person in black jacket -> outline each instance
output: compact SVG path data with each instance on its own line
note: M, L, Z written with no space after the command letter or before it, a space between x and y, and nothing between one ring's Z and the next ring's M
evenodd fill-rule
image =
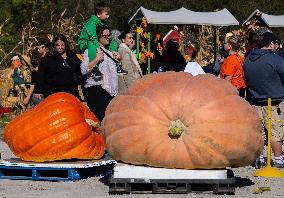
M173 39L171 39L167 42L165 51L162 56L162 71L176 71L174 72L184 71L184 70L186 66L186 61L182 54L181 53L178 48L179 48L178 42Z
M40 82L40 77L38 73L38 67L41 62L46 57L49 55L50 47L50 41L44 39L39 41L37 48L37 50L32 52L31 57L31 64L33 68L31 72L31 84L29 89L27 95L23 101L23 102L26 106L30 101L32 107L33 107L40 103L44 98L42 92L43 94L43 88L41 83Z
M63 34L58 34L53 41L53 46L54 50L52 54L40 62L39 69L38 71L40 76L42 86L44 87L44 98L54 93L60 92L64 92L69 93L75 96L80 99L78 88L79 80L81 76L80 65L81 61L76 55L75 53L71 52L66 38Z

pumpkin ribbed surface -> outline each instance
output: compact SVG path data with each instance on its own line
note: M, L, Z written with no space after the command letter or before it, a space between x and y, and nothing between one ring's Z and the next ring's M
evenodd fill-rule
M194 77L190 74L182 72L165 72L160 74L151 74L144 77L132 85L124 95L120 95L113 99L106 110L106 115L102 124L106 138L107 150L114 159L133 164L145 164L158 167L193 169L209 169L229 167L237 167L251 164L259 154L262 148L262 142L260 122L257 114L245 100L239 97L236 89L229 83L212 75L207 74Z
M94 114L73 95L65 93L57 93L48 97L37 106L12 120L4 129L4 140L15 155L26 161L32 161L36 162L51 161L76 158L79 159L100 159L105 151L105 145L104 138L100 129L91 127L85 120L91 120L91 122L98 122L98 121Z

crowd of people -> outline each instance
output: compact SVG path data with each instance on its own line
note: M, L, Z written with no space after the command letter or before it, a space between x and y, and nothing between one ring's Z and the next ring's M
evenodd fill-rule
M37 47L37 53L32 53L33 67L31 85L27 95L23 102L32 106L36 105L50 95L59 92L64 92L69 93L81 100L85 100L89 108L97 117L101 122L104 117L106 108L113 97L120 93L122 93L136 80L143 77L142 71L138 62L137 58L131 50L135 44L133 37L133 33L129 31L111 35L111 31L105 22L109 16L110 8L102 2L95 5L95 12L85 24L80 34L78 45L83 56L79 56L74 51L70 49L67 39L64 35L60 34L54 37L51 44L46 40L40 41ZM78 86L81 85L83 99L79 93Z
M254 37L254 42L249 44L244 54L240 52L241 40L237 35L232 35L226 38L220 52L218 60L212 70L216 69L215 74L231 83L239 92L239 96L247 100L258 113L262 124L263 137L266 138L265 129L267 129L268 98L271 98L272 104L271 110L273 119L272 126L272 138L271 142L274 155L274 167L284 168L284 158L282 154L282 142L284 138L284 125L280 122L284 120L284 108L283 104L284 94L284 62L283 53L278 53L282 51L281 43L271 31L268 30L260 35ZM258 161L260 166L265 166L265 161L262 153L258 159Z
M284 80L284 60L282 57L275 53L278 48L278 41L274 34L270 32L265 32L261 37L261 38L257 44L257 47L250 52L246 58L243 66L244 72L244 78L247 85L248 96L248 100L257 111L261 120L262 120L263 128L267 127L267 114L268 110L267 105L267 99L271 97L272 103L272 108L271 110L273 119L272 126L272 138L271 143L275 158L274 162L274 166L284 168L284 161L282 153L282 141L284 138L284 125L278 120L284 120L284 101L283 103L284 95L284 88L283 84ZM260 157L260 163L265 163L262 154Z
M52 94L58 92L66 92L71 94L82 100L79 94L78 85L81 85L85 101L90 109L97 117L101 121L103 120L106 108L113 97L124 92L134 82L142 77L143 73L136 56L132 50L135 44L132 31L124 31L114 38L106 22L109 16L110 8L104 4L100 3L95 5L95 13L86 23L80 34L78 45L83 55L82 61L69 47L68 42L64 35L59 34L53 39L52 43L45 41L40 42L38 48L39 56L33 61L34 69L32 73L32 77L31 86L27 96L24 101L25 105L31 102L33 106L37 105L42 100ZM262 121L263 128L266 128L267 103L268 98L272 98L272 117L276 120L284 120L284 64L283 51L279 41L272 32L267 31L251 42L244 55L240 52L241 42L237 35L227 36L221 48L215 64L213 68L213 74L231 83L238 91L240 96L249 102L258 113ZM164 71L188 72L196 75L205 73L195 60L197 49L193 52L191 61L187 63L185 59L180 52L178 44L175 40L170 39L167 43L157 72ZM284 168L284 158L282 154L282 142L284 138L284 125L279 122L272 122L272 147L274 154L274 166ZM263 166L265 162L262 154L259 159ZM263 136L265 137L264 129Z

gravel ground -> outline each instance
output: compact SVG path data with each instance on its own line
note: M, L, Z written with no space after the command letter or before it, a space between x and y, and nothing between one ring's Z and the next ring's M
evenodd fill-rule
M219 197L245 197L249 198L254 197L266 197L264 198L284 197L284 179L253 177L252 174L255 170L252 166L237 168L232 169L235 175L237 182L237 187L234 195L213 195L212 192L194 193L176 195L166 194L142 194L120 195L108 195L108 187L106 183L106 178L98 177L93 177L73 182L52 182L40 181L18 180L8 180L6 179L0 180L0 198L34 198L39 197L43 198L47 197L58 198L72 197L76 198L85 197L115 197L154 198L171 198L194 197L198 198ZM6 158L14 157L7 145L0 140L0 152L3 159ZM263 187L263 186L272 188L270 191L266 191L261 194L253 194L254 189L258 187ZM1 128L0 130L0 136L1 134ZM284 169L282 169L283 173Z

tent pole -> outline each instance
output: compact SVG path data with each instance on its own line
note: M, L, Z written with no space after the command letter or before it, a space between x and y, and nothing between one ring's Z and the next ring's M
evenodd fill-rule
M213 40L214 55L214 63L217 57L217 28L215 25L213 28L213 38L214 42Z
M149 53L151 49L150 47L151 41L150 43L151 39L151 34L152 33L148 32L148 38L147 49ZM151 71L150 64L150 57L148 57L147 61L148 65L147 72L149 75Z
M140 57L139 52L140 54L139 50L140 44L140 37L139 32L138 34L136 29L136 58L139 59Z

